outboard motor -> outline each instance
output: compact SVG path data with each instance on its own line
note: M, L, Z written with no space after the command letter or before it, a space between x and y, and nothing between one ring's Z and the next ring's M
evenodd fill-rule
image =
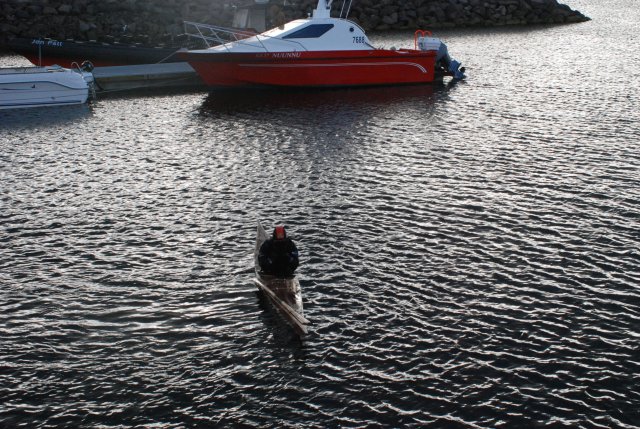
M444 69L451 73L454 79L465 79L464 67L460 67L461 64L457 61L452 59L449 55L447 47L441 40L432 36L431 32L422 30L417 30L415 36L416 48L422 51L436 51L436 62L441 63Z
M82 62L80 66L81 70L87 72L92 72L94 69L94 65L88 60L86 60Z
M89 61L85 60L79 67L80 72L84 79L87 83L91 92L91 98L94 99L96 98L95 84L96 84L94 76L92 73L94 69L94 65Z

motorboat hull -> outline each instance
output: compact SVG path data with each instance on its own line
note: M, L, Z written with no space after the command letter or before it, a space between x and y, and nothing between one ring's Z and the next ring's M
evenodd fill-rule
M82 104L88 100L90 92L90 73L77 72L59 67L23 67L21 68L0 69L0 109L5 109Z
M266 232L260 223L258 222L256 244L254 258L256 277L255 282L260 292L262 292L280 316L294 331L297 335L302 336L308 333L306 325L308 322L303 314L303 306L300 283L297 276L288 277L284 278L262 273L258 262L258 256L260 248L264 242L268 237Z
M464 72L458 62L451 59L445 45L427 31L419 30L414 33L414 49L378 49L373 46L363 30L358 24L347 19L350 6L342 10L339 18L330 16L332 0L318 0L317 7L308 18L293 20L256 35L242 38L205 49L178 51L178 58L187 61L209 87L225 87L236 88L260 86L275 87L347 87L416 84L430 83L446 74L456 79L464 79Z
M436 56L434 51L400 50L359 50L355 51L328 51L240 53L218 52L214 53L180 52L176 54L192 66L209 87L241 87L264 86L287 87L322 87L367 86L430 83L436 79L435 67L436 63Z
M94 42L86 42L69 40L61 41L49 39L38 39L16 38L8 41L7 46L16 53L25 57L34 65L43 66L59 65L63 67L70 68L85 61L90 61L94 66L99 67L138 64L153 64L161 62L174 62L181 61L174 55L180 47L149 47L121 44L110 44Z

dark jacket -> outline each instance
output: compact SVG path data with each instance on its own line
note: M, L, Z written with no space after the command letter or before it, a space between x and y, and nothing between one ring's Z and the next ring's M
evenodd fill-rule
M291 239L287 237L281 240L270 238L265 241L259 249L258 260L262 273L274 275L280 277L287 277L292 276L299 264L298 251L295 245Z

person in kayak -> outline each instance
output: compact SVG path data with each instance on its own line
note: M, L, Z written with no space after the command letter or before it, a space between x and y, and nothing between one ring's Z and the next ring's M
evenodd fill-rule
M298 249L292 240L286 236L286 232L284 226L275 226L272 237L266 240L259 249L258 260L261 269L264 274L269 274L281 277L291 277L299 264Z

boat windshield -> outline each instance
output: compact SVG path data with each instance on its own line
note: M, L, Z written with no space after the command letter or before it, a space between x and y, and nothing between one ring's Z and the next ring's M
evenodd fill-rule
M288 33L308 24L309 20L302 19L293 21L286 24L282 27L275 27L267 31L260 34L261 36L276 37L280 37L284 34Z
M283 39L296 38L319 38L334 27L334 24L312 24L303 28L283 36Z

